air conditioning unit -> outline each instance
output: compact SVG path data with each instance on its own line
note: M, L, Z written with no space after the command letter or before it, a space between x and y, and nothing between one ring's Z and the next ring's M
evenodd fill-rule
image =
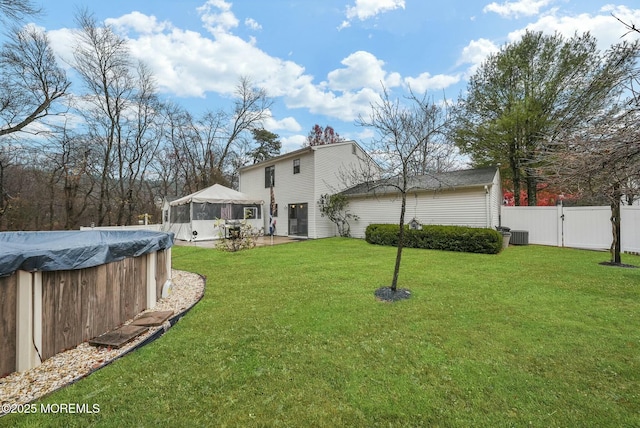
M510 233L511 233L510 244L515 245L528 245L528 231L518 230L511 230Z

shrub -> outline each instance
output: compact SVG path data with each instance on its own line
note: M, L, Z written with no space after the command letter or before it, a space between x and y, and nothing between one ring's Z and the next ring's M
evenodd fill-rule
M227 237L224 229L225 227L225 221L219 219L214 223L219 229L219 238L216 244L216 248L224 251L233 252L256 247L258 237L263 235L263 231L254 228L245 220L240 222L239 226L239 230L230 237Z
M502 235L493 229L456 226L424 225L422 229L414 230L405 225L404 247L412 248L433 249L437 250L492 254L498 254L502 248ZM365 235L366 241L372 244L398 246L399 227L395 224L371 224L366 228Z

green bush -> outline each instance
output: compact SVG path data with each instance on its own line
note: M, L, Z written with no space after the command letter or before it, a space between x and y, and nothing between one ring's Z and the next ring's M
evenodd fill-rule
M502 248L502 235L493 229L456 226L424 225L420 230L413 230L405 225L405 233L404 246L411 248L433 249L437 250L492 254L498 254ZM366 241L372 244L394 246L398 245L399 227L395 224L371 224L366 228L365 235Z

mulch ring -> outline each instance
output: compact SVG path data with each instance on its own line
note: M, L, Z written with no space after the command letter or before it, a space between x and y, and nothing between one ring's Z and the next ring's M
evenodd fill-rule
M379 301L387 302L391 303L397 301L410 298L411 294L410 290L401 288L400 289L392 290L391 287L381 287L376 290L374 294Z
M616 263L608 261L607 262L603 262L599 263L600 265L607 266L615 267L628 268L636 268L638 267L633 265L621 263Z

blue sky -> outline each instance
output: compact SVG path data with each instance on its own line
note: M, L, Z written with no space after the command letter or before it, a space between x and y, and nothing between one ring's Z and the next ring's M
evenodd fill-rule
M280 135L284 152L300 148L313 124L330 125L342 136L365 143L371 135L369 130L355 126L355 118L368 113L371 103L379 99L381 82L397 96L405 95L409 85L416 93L426 91L438 101L444 96L454 101L465 88L468 78L487 55L506 43L517 40L526 29L561 33L569 37L576 32L590 31L599 41L602 50L619 41L626 31L610 14L640 25L640 6L636 0L613 3L589 0L521 0L500 2L451 0L440 2L421 0L114 0L105 1L57 0L42 3L45 13L34 22L45 28L58 55L63 59L71 57L74 16L78 9L87 8L100 21L105 21L128 39L132 55L148 63L155 74L161 96L179 103L197 115L208 109L213 110L230 105L230 97L241 75L248 76L258 85L265 88L275 101L265 128Z

